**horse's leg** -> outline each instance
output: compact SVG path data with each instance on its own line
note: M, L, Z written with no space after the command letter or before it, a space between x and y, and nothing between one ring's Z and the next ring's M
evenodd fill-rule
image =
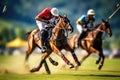
M29 65L28 60L30 55L33 51L35 49L35 45L31 47L28 47L28 50L26 51L25 60L25 68L29 68Z
M92 47L88 48L93 52L98 54L100 57L98 60L98 62L101 61L101 63L98 67L99 71L101 69L104 63L104 58L105 58L102 51L96 50L96 49ZM102 61L101 59L102 57Z
M59 56L64 60L64 62L68 64L70 68L74 68L74 66L64 55L58 48L57 50L57 47L51 43L50 43L52 50Z
M25 61L27 62L30 55L33 51L35 49L36 45L35 44L32 46L28 46L28 50L26 52Z
M101 55L99 54L97 61L96 59L96 64L100 64L99 63L101 59Z
M42 66L42 65L47 57L49 56L51 52L48 53L46 52L42 54L41 60L39 65L38 66L38 67L31 69L30 72L34 72L39 71L39 70Z
M103 53L102 54L102 51L100 55L102 59L101 58L100 65L99 64L98 68L100 71L102 67L103 66L105 57Z
M35 48L36 46L34 42L33 44L33 37L31 35L28 39L28 48L26 52L24 65L25 65L26 70L29 71L29 66L28 59L30 55Z
M59 65L57 64L59 63L54 60L49 56L48 56L50 63L51 63L56 66Z
M75 67L74 66L64 55L64 54L61 53L60 57L66 62L64 63L67 63L68 64L70 69Z
M28 48L26 52L25 62L26 61L27 63L27 59L28 61L29 56L35 48L36 46L33 40L33 36L31 35L29 35L28 38Z
M88 53L84 55L80 61L81 65L85 59L91 54L89 51Z
M44 63L45 69L48 74L51 74L50 70L46 61L45 59Z
M74 59L76 63L75 68L76 71L78 68L81 64L78 59L74 51L71 51L73 58Z
M80 66L81 65L74 51L72 50L71 49L71 53L73 57L73 59L74 59L76 63L76 67Z

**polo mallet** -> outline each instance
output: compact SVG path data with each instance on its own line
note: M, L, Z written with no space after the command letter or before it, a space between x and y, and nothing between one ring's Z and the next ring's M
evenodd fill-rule
M117 13L120 8L120 3L116 5L117 7L117 9L108 17L108 21L109 20Z
M117 9L108 17L109 18L105 20L108 21L117 13L120 8L120 3L116 5Z

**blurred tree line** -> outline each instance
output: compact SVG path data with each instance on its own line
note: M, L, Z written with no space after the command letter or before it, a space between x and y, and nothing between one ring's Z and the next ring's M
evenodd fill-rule
M1 22L0 27L0 37L1 45L0 46L5 47L5 44L10 41L16 38L17 37L19 37L25 40L27 40L26 32L27 32L33 29L33 27L30 28L28 27L23 28L25 27L21 27L21 25L15 25L11 23L13 22L6 20L8 21L4 20L1 20L0 18L0 24Z

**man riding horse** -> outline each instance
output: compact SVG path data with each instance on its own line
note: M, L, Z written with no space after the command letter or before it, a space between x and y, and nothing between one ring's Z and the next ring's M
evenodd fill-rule
M41 46L41 51L43 54L46 50L47 49L45 45L46 45L46 40L48 37L49 36L48 33L47 28L46 30L45 25L52 23L54 23L54 21L58 18L59 14L59 12L57 8L47 8L43 9L36 17L35 16L36 22L40 31L39 36L39 42L41 38L41 42L42 48ZM53 26L52 25L52 27L53 27Z
M94 27L95 15L95 13L93 9L89 9L87 13L87 15L82 15L76 22L77 26L76 24L77 30L78 30L80 35L79 34L78 40L81 40L84 38L87 32L90 28ZM77 47L79 44L80 43L77 43ZM89 27L88 25L89 23ZM76 41L78 42L80 41Z

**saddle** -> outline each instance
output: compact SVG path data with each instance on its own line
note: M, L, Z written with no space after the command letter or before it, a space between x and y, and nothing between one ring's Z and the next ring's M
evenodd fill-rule
M88 33L94 29L95 28L84 28L87 30L85 30L78 36L78 40L82 40L86 37Z

